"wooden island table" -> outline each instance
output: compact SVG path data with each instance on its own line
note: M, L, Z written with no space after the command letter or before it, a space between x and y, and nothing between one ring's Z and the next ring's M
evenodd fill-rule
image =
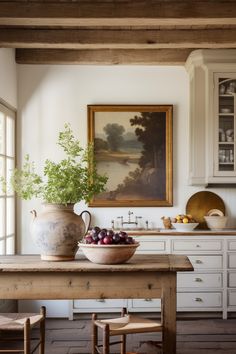
M59 262L53 262L41 261L40 256L16 255L12 256L0 256L0 299L99 299L113 298L111 299L125 298L129 299L134 298L162 298L163 338L163 354L176 354L176 273L183 271L193 271L192 265L187 257L182 255L134 255L128 263L116 265L100 265L92 263L81 257L77 257L75 261Z

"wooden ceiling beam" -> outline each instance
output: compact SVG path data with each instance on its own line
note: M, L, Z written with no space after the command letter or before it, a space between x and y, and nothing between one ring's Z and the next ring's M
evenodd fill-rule
M0 47L23 48L40 48L63 49L150 49L173 48L236 48L236 29L194 30L104 30L67 30L20 29L0 29Z
M46 2L31 2L0 1L0 25L11 26L142 26L185 25L236 25L236 7L234 2L225 0L221 0L213 2L211 0L197 1L157 1L139 0L135 1L129 0L122 2L112 1L108 2L102 1L82 1L66 3L64 2L56 2L52 3Z
M16 62L20 64L74 64L97 65L124 65L128 64L147 65L183 65L191 51L191 49L161 49L157 50L153 49L145 50L110 50L106 49L98 50L74 50L52 49L16 49Z

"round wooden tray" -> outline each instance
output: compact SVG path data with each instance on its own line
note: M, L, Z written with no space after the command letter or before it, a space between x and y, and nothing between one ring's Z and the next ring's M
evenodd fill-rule
M186 205L186 214L191 214L192 216L199 224L196 229L208 229L208 228L205 221L204 216L206 216L209 210L213 209L217 209L223 212L224 216L225 214L225 205L222 199L216 194L212 192L206 191L202 191L194 194L190 197Z

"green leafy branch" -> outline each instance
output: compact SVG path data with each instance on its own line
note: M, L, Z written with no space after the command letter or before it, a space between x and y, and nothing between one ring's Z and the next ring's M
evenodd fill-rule
M107 180L107 176L98 174L95 163L93 145L89 144L84 150L80 145L80 142L75 138L69 124L65 124L65 131L59 133L58 144L65 151L66 158L57 163L47 159L44 166L44 177L39 176L35 171L35 164L29 160L29 155L25 155L24 163L22 169L14 169L13 173L10 180L10 184L19 197L26 200L32 199L32 197L41 197L46 203L59 203L63 204L74 203L83 200L88 203L94 195L104 191ZM3 189L7 187L3 178L1 180Z

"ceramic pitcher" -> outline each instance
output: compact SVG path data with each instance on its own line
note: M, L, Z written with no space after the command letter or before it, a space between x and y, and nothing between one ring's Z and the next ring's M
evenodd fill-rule
M41 259L49 261L60 261L73 260L78 249L78 242L83 238L89 227L91 219L91 214L85 210L79 215L74 212L74 204L68 204L67 206L59 204L44 204L44 210L39 214L34 210L32 211L33 217L31 225L31 233L34 241L41 251ZM82 217L86 212L89 217L88 225L86 225Z

